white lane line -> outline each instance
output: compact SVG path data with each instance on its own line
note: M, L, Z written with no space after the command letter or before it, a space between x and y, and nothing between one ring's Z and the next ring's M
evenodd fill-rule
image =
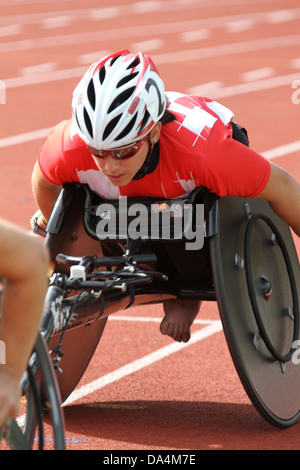
M52 72L57 68L57 64L54 62L47 62L49 63L45 63L24 67L22 67L19 72L22 77L30 75L43 74L47 73Z
M293 69L297 69L300 68L300 58L294 58L296 59L292 59L290 63L290 64Z
M133 14L143 14L160 11L169 10L171 5L166 2L162 2L158 0L146 1L148 2L145 1L132 4L131 7ZM176 5L172 1L172 6L175 10ZM181 5L179 8L182 9Z
M87 66L82 66L69 69L55 70L51 72L35 74L29 75L25 77L18 77L1 80L5 83L7 89L17 88L25 86L40 85L38 84L46 83L63 80L68 80L83 76L87 69Z
M171 2L163 1L150 1L140 2L124 5L120 5L98 8L83 8L64 10L59 12L61 17L66 16L70 17L74 20L94 20L99 21L109 18L123 18L124 16L143 15L151 12L186 11L206 8L210 5L205 2L184 0L180 1L176 0ZM265 23L274 24L285 21L294 21L298 19L300 10L299 8L293 8L274 11L247 12L245 13L227 16L219 16L215 18L205 18L201 21L209 26L213 23L213 27L222 27L228 22L232 23L237 22L237 27L242 27L250 20L259 23ZM0 25L7 26L11 22L19 24L28 24L39 23L45 20L57 17L58 12L54 10L45 12L2 16L0 19ZM214 6L217 8L218 4L223 7L234 3L232 1L221 0L214 0ZM249 3L255 3L254 0L250 0ZM240 3L240 0L236 0L236 3ZM275 0L269 0L271 3ZM260 0L256 0L258 4ZM239 26L238 22L241 22Z
M226 55L237 54L250 51L268 49L286 47L300 44L300 35L289 36L252 41L235 43L189 50L177 52L171 52L167 54L157 54L153 55L154 62L159 65L166 65L169 63L177 63L195 60L202 58L208 58L226 54ZM86 67L77 67L73 68L51 71L48 73L35 74L24 79L24 77L15 77L2 80L4 81L7 89L44 83L81 77L86 72ZM287 84L287 80L291 80L291 75L286 75L281 77L274 77L274 82L268 82L256 81L254 82L258 89L262 86L268 87L270 83L270 87L281 86L281 81L284 80L283 84ZM231 93L239 87L242 93L245 92L247 85L241 84L228 87L227 91ZM253 85L248 87L251 92L254 85ZM278 80L278 86L276 83Z
M5 83L7 89L17 88L25 86L29 86L52 82L56 81L73 79L77 77L82 77L85 72L86 72L87 68L86 66L82 66L69 69L55 70L51 72L35 74L29 75L25 77L18 77L1 80Z
M292 142L288 144L280 146L262 153L263 156L268 159L272 159L287 155L300 151L300 140L297 140L299 141Z
M75 390L63 404L65 406L75 402L85 396L97 391L102 388L110 384L153 364L158 361L189 346L207 338L212 335L222 330L221 320L195 332L188 343L180 343L174 342L126 365L91 382Z
M96 21L104 20L114 18L120 18L122 17L122 6L113 6L111 7L105 7L97 9L90 9L87 13L87 17L89 20Z
M50 128L46 128L33 131L13 136L0 139L0 148L3 148L15 145L17 145L36 140L41 139L46 137L53 128L52 127Z
M267 78L269 78L275 75L275 69L272 67L264 67L262 68L261 68L245 72L241 74L241 80L244 82L254 81L261 80Z
M66 406L88 395L101 389L102 388L140 370L185 348L209 337L216 333L222 331L222 326L221 321L213 321L210 325L204 327L193 333L189 342L185 343L172 342L172 343L126 365L95 380L75 390L63 404L62 406ZM22 427L25 422L25 413L16 419L18 425Z
M207 39L211 37L211 30L206 28L200 28L198 29L186 31L180 34L179 36L179 40L184 43L189 43L193 42Z
M174 34L204 28L224 28L228 24L238 23L250 19L258 23L264 23L267 21L269 12L257 12L259 13L236 15L199 19L194 19L190 20L148 24L148 25L122 27L104 30L100 27L98 31L59 35L50 37L42 37L35 39L25 39L17 41L9 41L0 45L0 52L13 52L11 51L50 47L54 47L62 45L83 44L89 42L94 44L98 41L106 41L118 39L123 39L136 37L140 38L148 35L150 38L156 35L168 34L172 33ZM300 8L291 9L291 15L297 20L300 16ZM84 21L85 13L77 11L76 15L74 14L73 19L77 17ZM128 10L123 10L126 12L119 11L118 17L121 21L124 15L128 14ZM9 17L4 21L0 17L0 26L7 26ZM20 24L21 20L16 17L13 22ZM67 15L72 12L61 12L61 15ZM88 10L88 14L92 15L92 10ZM50 13L45 17L50 19ZM38 21L42 21L41 17Z
M130 48L131 50L147 52L156 50L163 49L165 42L165 41L159 38L154 38L149 40L137 42L132 44Z
M161 322L162 318L155 317L141 316L119 315L117 315L113 314L109 316L108 321L112 321L113 320L117 321L140 322L152 322L157 323ZM193 324L198 324L205 325L210 324L219 323L219 320L197 319L196 319Z
M52 29L65 27L71 25L73 19L71 15L65 15L63 16L48 18L44 19L41 23L42 28L47 29Z
M0 27L0 37L10 36L14 35L18 35L21 34L22 30L22 26L18 24L14 24L16 25L4 26Z
M242 83L231 86L211 90L211 94L210 98L214 99L218 99L230 97L259 91L268 90L279 87L287 86L291 87L293 82L297 79L297 74L295 71L293 74L289 74L282 76L273 77L246 83Z
M285 9L287 10L281 10L270 12L267 15L267 21L274 24L282 23L283 22L292 21L297 18L294 17L292 10Z
M111 51L106 49L107 50L100 50L79 55L77 60L80 65L82 65L86 64L86 70L92 63L97 62L103 57L111 53Z
M237 33L245 31L247 31L254 28L255 24L251 19L246 18L244 19L238 20L230 22L228 22L225 26L225 30L229 33Z
M154 56L153 59L156 64L166 65L172 63L177 63L179 64L188 61L192 62L201 59L211 58L221 56L223 57L232 55L265 50L278 49L300 45L300 37L299 33L294 35L273 37L248 41L234 42L220 45L194 49L190 49L181 51L164 53Z
M216 57L222 55L230 55L248 52L258 50L262 50L287 47L296 45L300 45L300 35L284 36L271 39L271 38L253 41L249 41L195 49L190 49L185 51L173 52L158 54L153 54L153 60L158 65L166 65L172 63L181 63L187 61L193 61L198 59ZM4 81L7 89L44 83L80 77L85 73L87 67L74 67L76 68L65 69L53 71L48 73L36 74L32 76L28 77L24 81L24 77L17 77L4 79L1 77L2 81ZM280 81L284 80L283 84L285 85L287 80L291 80L291 75L287 75L280 77L274 77L275 82L277 80L279 84L277 85L270 81L270 87L281 86ZM269 82L255 81L259 90L260 84L269 87ZM227 88L235 90L238 85ZM247 85L242 84L242 93ZM249 85L249 91L252 91L251 87Z
M216 90L218 90L224 88L224 83L220 81L212 81L210 82L202 83L198 85L188 88L188 93L193 95L204 96L210 96L210 94Z

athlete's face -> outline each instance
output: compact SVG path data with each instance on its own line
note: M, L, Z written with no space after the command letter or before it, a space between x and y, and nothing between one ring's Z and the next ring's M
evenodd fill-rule
M88 147L98 168L109 180L114 186L125 186L131 181L143 164L147 156L150 145L148 138L136 153L132 156L128 158L122 159L115 158L111 153L107 152L107 156L101 157L98 150Z
M113 152L105 152L104 156L101 156L102 152L98 150L88 146L88 150L90 151L95 162L98 168L109 180L114 186L124 186L130 183L130 182L142 166L153 143L158 140L160 132L161 125L157 125L150 133L149 136L138 149L137 152L128 158L116 158Z

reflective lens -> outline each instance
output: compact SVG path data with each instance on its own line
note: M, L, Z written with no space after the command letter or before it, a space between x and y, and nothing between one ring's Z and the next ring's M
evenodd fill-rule
M117 159L126 159L131 157L135 155L140 149L144 143L145 143L146 139L144 139L129 146L118 149L112 150L98 150L100 151L96 154L92 154L96 157L99 158L104 158L110 156Z

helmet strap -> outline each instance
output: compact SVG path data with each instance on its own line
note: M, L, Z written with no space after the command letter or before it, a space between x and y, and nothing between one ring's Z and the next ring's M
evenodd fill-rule
M138 180L151 173L155 170L158 164L160 151L159 150L159 139L156 143L151 145L149 149L148 153L143 164L136 174L133 178L133 180Z

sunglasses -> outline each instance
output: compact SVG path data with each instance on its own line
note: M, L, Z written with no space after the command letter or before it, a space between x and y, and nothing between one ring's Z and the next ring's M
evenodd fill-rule
M104 158L110 156L116 159L126 159L134 156L140 149L147 139L145 139L132 144L132 145L113 150L99 150L98 154L97 155L93 154L94 157L99 158Z

